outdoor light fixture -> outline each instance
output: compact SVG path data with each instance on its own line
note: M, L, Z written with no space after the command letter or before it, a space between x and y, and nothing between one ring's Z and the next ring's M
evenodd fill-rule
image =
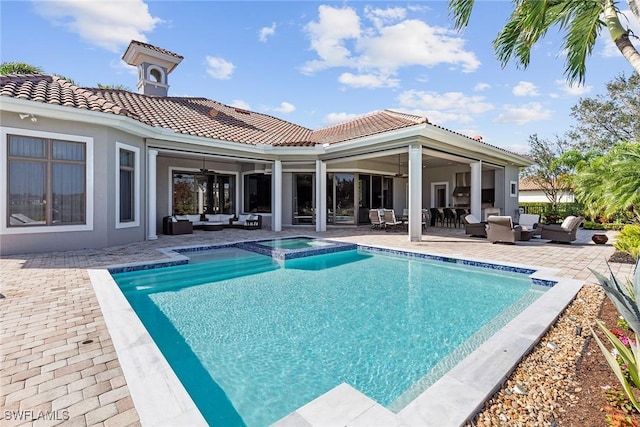
M33 114L29 113L20 113L19 116L21 120L23 120L27 118L30 118L31 122L35 123L36 122L38 121L37 117Z

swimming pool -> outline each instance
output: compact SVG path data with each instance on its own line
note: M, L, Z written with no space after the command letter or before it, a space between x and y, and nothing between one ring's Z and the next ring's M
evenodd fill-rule
M347 382L379 402L397 410L422 390L411 387L417 383L428 386L433 380L424 381L431 371L463 346L467 355L472 349L466 345L483 334L490 335L542 293L525 274L500 273L482 268L374 253L368 250L350 251L291 260L281 264L263 255L230 256L235 249L222 258L154 271L113 274L131 304L210 424L227 425L268 425L342 382ZM184 285L176 285L177 277Z

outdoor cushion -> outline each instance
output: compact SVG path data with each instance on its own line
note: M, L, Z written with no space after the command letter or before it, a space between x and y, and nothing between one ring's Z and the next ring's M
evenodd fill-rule
M474 216L475 215L470 214L469 214L465 216L464 219L468 224L476 224L481 222Z

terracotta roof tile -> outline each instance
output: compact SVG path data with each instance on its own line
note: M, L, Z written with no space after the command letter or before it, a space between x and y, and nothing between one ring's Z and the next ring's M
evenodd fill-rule
M428 118L389 110L376 111L345 122L313 131L307 128L269 115L240 109L204 98L182 97L153 97L123 90L88 88L80 88L61 78L45 75L9 75L0 77L0 95L75 108L127 116L151 126L172 130L177 133L248 144L265 144L277 146L306 147L322 144L332 144L418 125L429 125L454 133L448 129L429 123ZM152 48L179 57L169 51L139 42L132 42Z
M312 137L315 142L321 144L331 144L389 131L408 127L429 122L426 118L388 110L382 110L373 112L342 123L314 131Z
M38 74L11 74L0 77L0 96L4 96L30 100L36 102L59 105L81 109L128 116L135 118L135 115L97 95L85 89L79 87L64 79L54 76Z
M155 51L164 54L175 57L176 58L184 59L184 57L180 55L165 49L146 43L134 40L132 40L129 46L134 45L138 45ZM124 54L123 57L124 59Z

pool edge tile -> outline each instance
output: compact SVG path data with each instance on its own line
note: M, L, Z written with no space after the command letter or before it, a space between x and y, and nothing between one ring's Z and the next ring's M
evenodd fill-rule
M137 316L120 291L107 269L92 269L87 271L102 312L131 395L142 426L181 425L199 427L208 425L202 415ZM150 376L139 369L142 365L146 368L152 365L156 368ZM122 316L129 313L125 327L122 327ZM139 337L143 340L131 340L131 336Z

